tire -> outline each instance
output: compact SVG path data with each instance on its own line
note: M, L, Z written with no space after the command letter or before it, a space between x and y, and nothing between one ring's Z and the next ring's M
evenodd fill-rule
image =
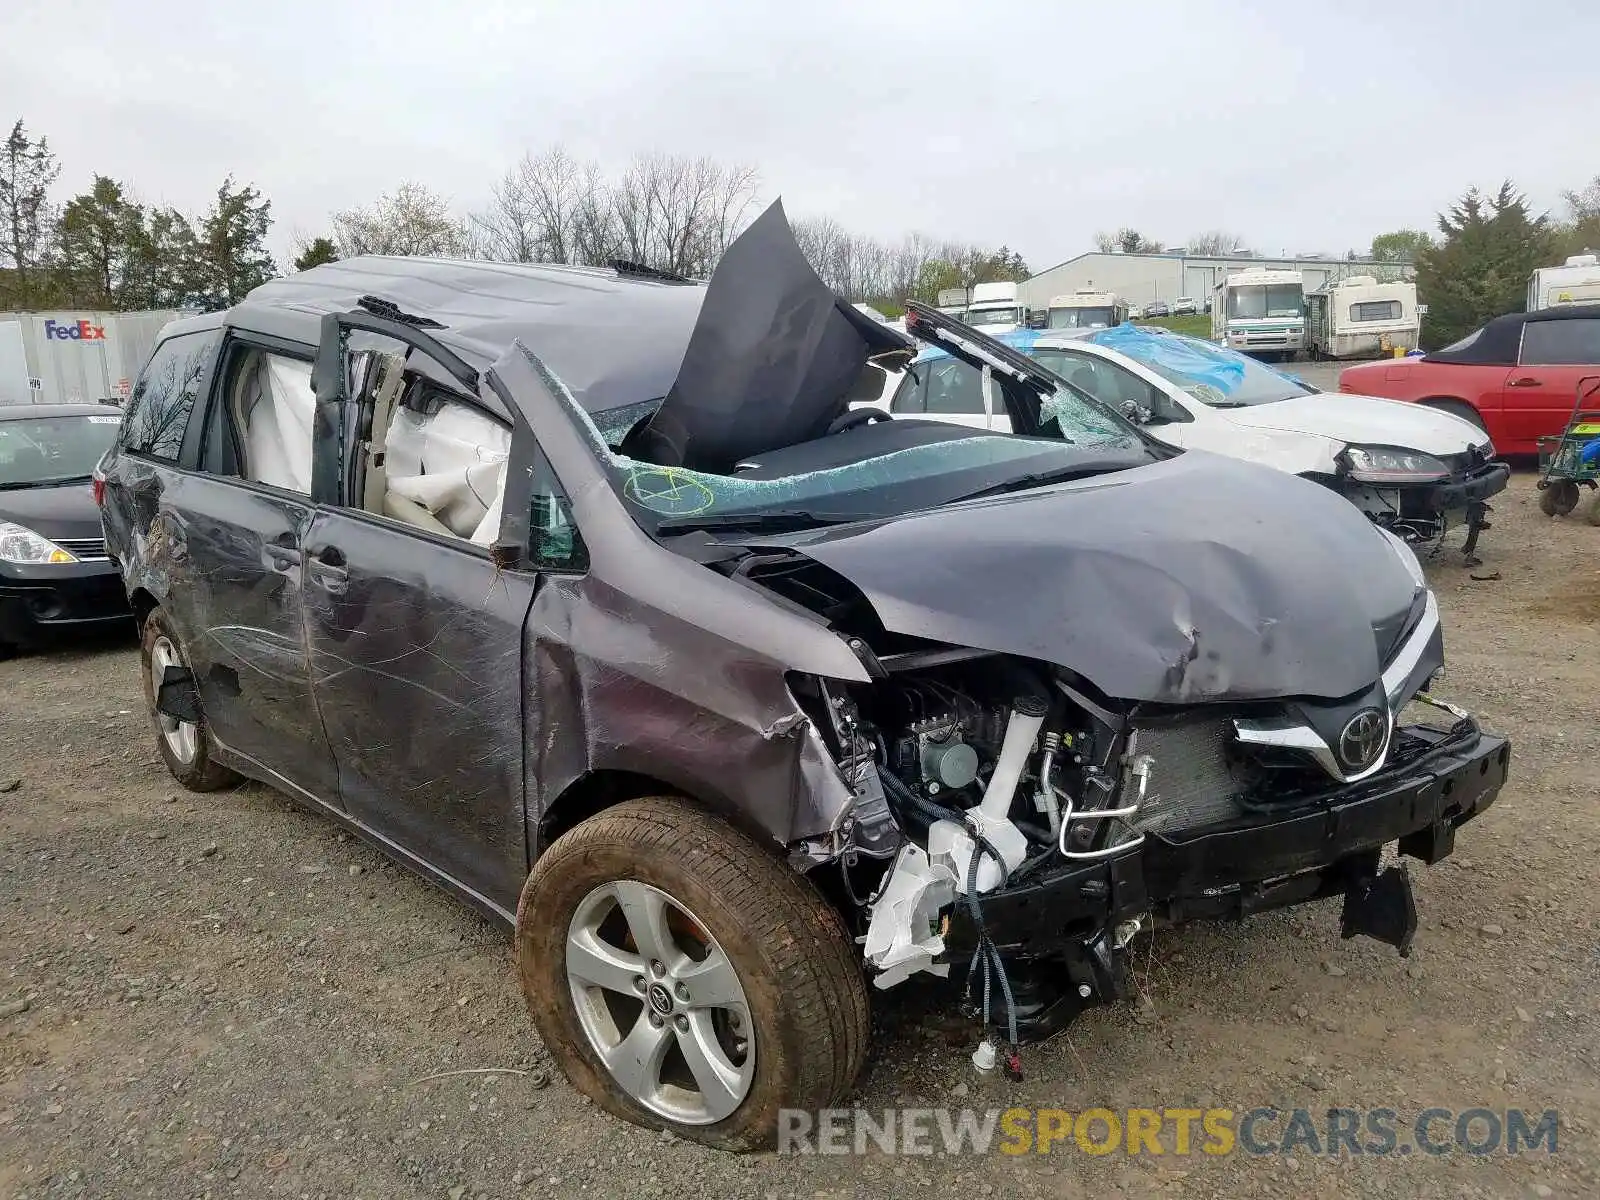
M1592 526L1600 526L1600 493L1597 493L1591 500L1586 512L1585 517L1586 521Z
M1564 516L1572 512L1577 505L1581 495L1578 485L1570 480L1551 480L1540 492L1540 507L1542 512L1551 517Z
M212 761L212 743L202 713L200 721L191 726L167 717L156 709L156 678L154 664L170 652L178 665L187 665L188 657L180 640L169 624L162 609L157 607L145 618L141 639L141 657L144 692L156 737L158 751L172 776L189 791L210 792L239 782L241 777L231 770ZM174 736L175 729L185 727L192 731L192 737Z
M1423 401L1425 405L1443 412L1447 412L1471 423L1481 431L1488 432L1481 416L1473 406L1463 401L1447 399Z
M836 1104L850 1092L868 1049L869 1013L860 959L838 914L807 881L730 825L679 798L657 797L626 802L582 823L552 844L536 864L520 898L515 939L517 969L530 1014L550 1054L578 1090L616 1117L720 1149L748 1152L773 1144L780 1108L818 1109ZM689 1078L685 1048L709 1045L722 1056L716 1063L739 1076L725 1088L694 1088L698 1110L665 1077ZM695 967L721 961L731 965L736 986L731 1004L696 1007L685 983ZM626 1036L635 1046L620 1062L638 1063L641 1039L661 1048L657 1064L625 1083L601 1059L603 1042L614 1052ZM660 902L671 963L637 953L655 936L624 915L623 900L637 914ZM591 971L596 960L568 952L599 940L610 970ZM736 1051L740 1030L754 1031L742 1063ZM586 982L596 974L608 975L616 989L605 991ZM682 955L685 942L706 952L700 963Z

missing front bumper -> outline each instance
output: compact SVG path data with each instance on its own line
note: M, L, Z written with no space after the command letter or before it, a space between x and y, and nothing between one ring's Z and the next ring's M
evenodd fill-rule
M1151 834L1130 854L1097 862L1042 869L980 899L984 925L1001 953L1023 957L1066 956L1073 945L1092 942L1119 924L1149 912L1168 925L1203 918L1243 918L1254 913L1347 893L1375 876L1381 847L1397 842L1400 852L1432 864L1452 852L1455 830L1493 804L1508 775L1510 748L1507 740L1480 732L1455 747L1437 732L1438 754L1421 766L1400 766L1322 797L1311 805L1182 831ZM976 933L968 912L958 906L944 940L947 957L958 962L971 953Z

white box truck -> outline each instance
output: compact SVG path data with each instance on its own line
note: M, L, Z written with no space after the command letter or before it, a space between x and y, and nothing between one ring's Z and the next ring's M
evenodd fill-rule
M1419 345L1420 319L1414 282L1379 282L1374 276L1357 275L1306 295L1308 344L1311 357L1318 359L1370 358L1405 353Z
M936 306L938 310L959 319L966 311L970 298L969 289L962 287L941 289L937 294Z
M966 313L961 318L966 324L983 328L992 333L1020 327L1026 324L1026 310L1018 296L1018 285L1014 282L979 283L973 287Z
M163 326L180 314L172 309L123 313L68 311L36 313L0 313L0 404L119 403L127 397Z

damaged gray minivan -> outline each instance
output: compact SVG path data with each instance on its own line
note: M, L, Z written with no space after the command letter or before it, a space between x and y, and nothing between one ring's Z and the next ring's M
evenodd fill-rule
M868 1047L868 991L923 974L964 973L988 1054L1018 1071L1017 1046L1127 992L1128 943L1142 928L1343 896L1344 930L1408 947L1417 922L1407 874L1380 857L1387 846L1431 864L1451 852L1455 830L1493 802L1507 775L1509 746L1427 692L1443 661L1437 605L1411 552L1329 491L1271 469L1166 447L1019 354L968 328L949 340L1010 412L1015 436L849 409L914 349L900 334L855 312L815 278L775 205L731 247L709 287L624 264L605 270L358 257L264 285L227 313L176 322L161 337L97 479L107 540L143 629L143 668L160 752L176 779L202 791L248 775L324 812L515 929L515 960L535 1025L575 1086L617 1116L727 1148L768 1144L781 1107L825 1107L849 1093ZM1417 700L1442 719L1412 723Z

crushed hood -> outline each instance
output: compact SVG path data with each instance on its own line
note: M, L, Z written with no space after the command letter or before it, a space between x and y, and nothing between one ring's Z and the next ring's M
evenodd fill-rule
M723 474L745 458L819 438L848 407L870 359L887 354L908 360L916 346L905 335L859 311L823 284L800 250L779 201L770 207L728 247L709 283L676 380L660 407L625 451L653 463Z
M1222 410L1222 415L1235 424L1254 428L1320 435L1348 444L1389 446L1438 455L1457 455L1488 439L1481 429L1457 416L1427 406L1346 393L1322 393L1236 409Z
M1050 662L1074 671L1114 698L1135 701L1182 703L1291 697L1342 698L1371 686L1381 676L1380 643L1389 641L1415 600L1416 584L1389 541L1340 495L1273 469L1193 451L1164 462L1085 480L947 507L868 526L841 526L761 539L765 545L786 544L838 573L860 589L890 632Z

